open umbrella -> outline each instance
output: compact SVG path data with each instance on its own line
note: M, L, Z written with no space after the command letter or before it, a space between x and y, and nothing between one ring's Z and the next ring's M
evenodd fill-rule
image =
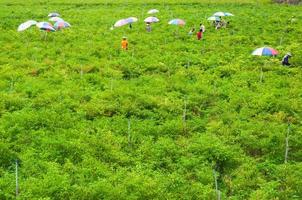
M144 22L149 23L154 23L159 22L159 19L155 17L149 17L145 19Z
M278 51L270 47L261 47L263 48L258 48L252 52L252 55L263 56L273 56L278 55Z
M160 11L156 9L152 9L148 11L148 14L154 14L159 12Z
M114 25L114 27L120 27L125 25L129 23L126 19L120 19L122 20L118 20Z
M43 30L49 32L51 31L52 32L56 31L55 30L51 24L47 22L40 22L35 25L41 30Z
M125 25L130 24L134 22L136 22L139 20L135 17L129 17L129 18L118 20L114 25L114 27L120 27Z
M54 12L55 13L50 13L49 12L48 17L59 17L60 15L59 14Z
M71 27L71 25L67 22L63 21L59 21L55 23L54 26L55 29L58 30L65 28Z
M215 12L213 16L223 17L224 16L235 16L233 14L226 12L216 12L216 14Z
M38 22L37 21L36 26L39 28L46 25L46 24L50 26L52 26L52 24L48 22Z
M174 19L170 21L169 20L168 24L173 25L180 25L181 26L185 25L185 21L181 19Z
M263 48L258 48L252 52L252 55L261 56L274 56L278 55L278 51L270 47L261 47ZM264 81L263 80L263 67L264 66L260 65L260 82ZM265 62L264 65L265 66L267 62Z
M232 13L227 12L226 11L225 16L234 16Z
M137 22L139 20L135 17L130 17L126 19L125 20L129 23Z
M17 30L20 32L21 31L23 31L27 29L33 25L37 24L37 22L33 20L29 20L19 25Z
M212 16L210 17L206 20L213 21L218 21L222 20L218 17L216 16Z
M62 18L58 17L52 17L48 20L54 22L60 21L64 21Z

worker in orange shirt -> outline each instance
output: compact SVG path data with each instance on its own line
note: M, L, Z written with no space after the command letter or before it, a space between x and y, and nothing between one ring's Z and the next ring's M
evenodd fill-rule
M125 36L122 38L121 47L122 45L122 49L127 50L128 50L128 42L126 37Z

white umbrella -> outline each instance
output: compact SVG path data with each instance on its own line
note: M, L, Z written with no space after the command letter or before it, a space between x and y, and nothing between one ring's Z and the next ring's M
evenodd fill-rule
M56 22L60 21L64 21L62 18L58 17L52 17L48 20L51 21Z
M207 19L207 20L212 21L220 21L220 18L216 16L212 16Z
M159 12L160 11L156 9L152 9L148 11L148 14L154 14Z
M130 17L124 20L128 21L128 23L131 23L139 21L138 20L138 18L134 17Z
M114 25L114 27L120 27L125 25L130 24L134 22L136 22L139 20L135 17L129 17L129 18L118 20Z
M224 16L235 16L233 14L226 12L216 12L216 14L215 12L213 16L223 17Z
M149 17L145 19L144 22L149 23L154 23L159 22L159 19L155 17Z
M118 27L123 26L129 23L126 19L120 19L122 20L118 20L114 25L114 27Z
M37 22L33 20L29 20L25 22L21 24L20 24L17 30L20 32L21 31L23 31L27 29L33 25L37 24Z
M60 14L53 12L55 13L50 13L49 12L48 17L59 17L60 15Z
M36 26L39 28L40 28L46 25L52 26L52 24L48 22L39 22L35 24L37 25Z
M226 12L225 15L226 16L235 16L231 13Z

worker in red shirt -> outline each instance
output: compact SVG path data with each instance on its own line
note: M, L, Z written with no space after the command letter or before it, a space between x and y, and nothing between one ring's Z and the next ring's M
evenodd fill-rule
M199 40L203 39L202 38L203 33L202 30L199 30L197 33L197 39Z

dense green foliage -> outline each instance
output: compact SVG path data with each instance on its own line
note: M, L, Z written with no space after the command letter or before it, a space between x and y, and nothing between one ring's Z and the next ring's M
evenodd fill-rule
M229 0L214 3L210 1L122 1L113 3L99 0L80 1L76 0L37 1L1 0L0 7L0 175L0 199L15 199L15 160L20 159L19 176L20 192L19 199L212 199L216 198L214 173L217 180L222 199L302 199L302 72L301 68L302 58L302 7L297 7L244 0L233 3ZM44 40L44 33L33 28L21 33L16 31L19 24L29 19L47 20L47 13L57 10L67 22L71 22L72 28L48 34ZM205 19L216 11L227 11L235 14L227 29L215 30ZM264 45L275 47L282 54L275 58L254 57L250 55L253 50ZM158 16L161 22L152 26L152 32L147 34L143 23L147 10L153 8L160 9ZM127 26L110 31L110 27L116 20L130 16L140 17L140 21L130 30ZM206 24L206 30L203 40L199 41L187 34L191 26L198 26L201 20ZM292 67L286 68L280 65L281 56L289 51L293 53ZM186 19L187 25L183 27L168 26L167 22L173 18ZM119 49L122 35L128 36L129 50L125 52ZM284 163L287 133L289 147L287 163ZM296 23L289 23L293 13L297 19ZM263 70L263 81L259 80Z
M295 4L300 4L302 1L302 0L274 0L274 2L280 3Z

